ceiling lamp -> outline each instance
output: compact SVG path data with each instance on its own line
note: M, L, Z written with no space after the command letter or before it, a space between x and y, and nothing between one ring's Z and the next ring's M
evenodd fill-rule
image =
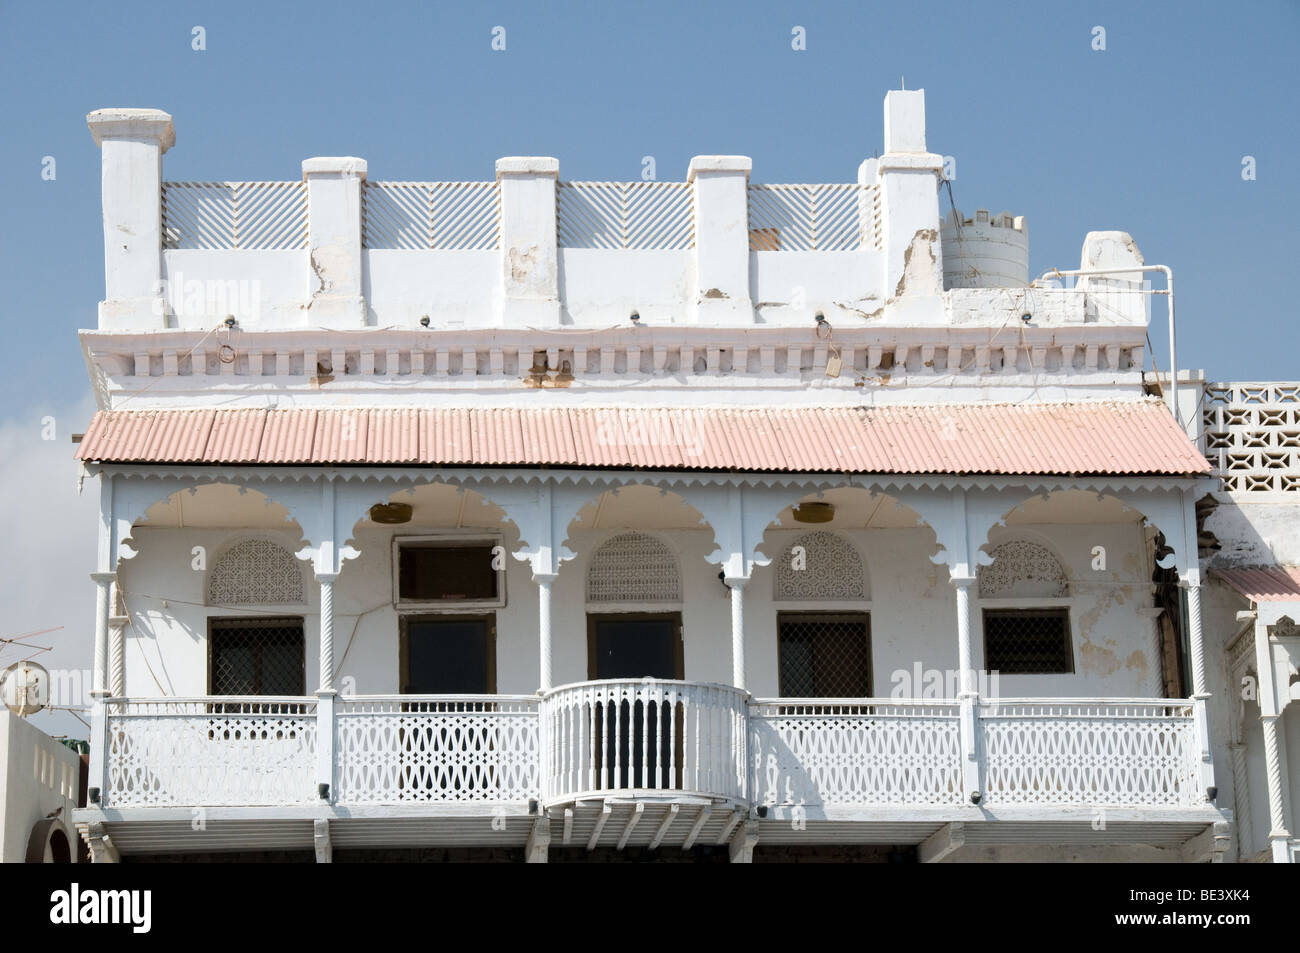
M413 509L411 504L398 502L376 504L369 509L369 517L371 521L378 524L393 525L409 523L412 517Z
M794 521L802 523L815 524L831 522L834 517L835 509L833 504L828 502L815 501L796 504L792 510Z

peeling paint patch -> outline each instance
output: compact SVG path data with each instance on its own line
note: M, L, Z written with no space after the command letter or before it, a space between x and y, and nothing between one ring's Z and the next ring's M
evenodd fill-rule
M709 299L721 299L729 297L718 288L712 288L703 293L703 297Z
M509 248L509 258L512 281L521 283L527 281L536 264L538 251L537 246L533 245L523 249L515 247Z
M1080 649L1080 660L1082 673L1087 675L1108 676L1118 670L1121 666L1120 661L1114 652L1090 642L1085 642Z
M1140 681L1145 682L1150 665L1145 653L1135 650L1125 661L1125 668L1137 671Z
M912 294L924 295L939 293L936 281L936 258L933 246L938 239L938 232L934 229L920 229L915 234L904 255L903 270L896 287L894 297L900 297L906 294L910 285Z

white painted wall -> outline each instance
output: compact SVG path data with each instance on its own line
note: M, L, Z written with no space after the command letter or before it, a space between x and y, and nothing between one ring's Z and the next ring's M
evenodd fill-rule
M71 828L72 810L78 806L80 759L75 752L45 734L29 722L0 707L0 814L0 863L20 863L24 861L33 825L58 808L64 809L61 816L69 846L75 858L77 847L75 831Z

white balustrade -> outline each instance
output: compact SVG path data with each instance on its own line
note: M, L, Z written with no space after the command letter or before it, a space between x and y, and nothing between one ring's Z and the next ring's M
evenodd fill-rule
M485 695L481 696L430 696L396 695L340 698L337 710L337 800L341 803L466 802L523 802L538 795L539 785L538 699L534 696Z
M1061 805L1163 807L1195 806L1206 800L1198 779L1197 744L1192 704L1177 700L1105 700L1025 699L986 703L980 706L979 721L985 777L983 786L984 804Z
M286 805L312 803L317 797L312 773L317 734L315 698L208 697L204 698L111 699L107 701L108 783L100 799L105 807Z
M954 701L914 701L862 699L783 699L758 701L751 708L750 745L753 800L759 805L961 804L959 705Z
M334 800L340 804L563 802L599 796L702 796L772 806L967 805L961 780L960 705L952 700L810 699L748 700L744 691L724 685L642 679L584 682L538 696L375 696L339 698L335 711L336 763ZM1192 703L1178 700L1024 699L982 702L978 709L977 740L983 805L1189 807L1204 804ZM106 701L107 783L100 802L107 807L308 805L319 803L313 769L318 740L315 698L146 698L111 698Z
M603 795L630 795L634 793L699 795L743 801L745 797L746 693L731 686L648 679L587 682L563 687L546 694L543 704L544 732L544 799L549 803Z

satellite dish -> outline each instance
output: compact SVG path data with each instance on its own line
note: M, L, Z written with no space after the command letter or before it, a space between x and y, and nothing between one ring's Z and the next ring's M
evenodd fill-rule
M22 661L9 666L0 676L0 696L8 709L22 718L39 712L47 705L50 695L50 679L48 671L42 665L29 661Z

